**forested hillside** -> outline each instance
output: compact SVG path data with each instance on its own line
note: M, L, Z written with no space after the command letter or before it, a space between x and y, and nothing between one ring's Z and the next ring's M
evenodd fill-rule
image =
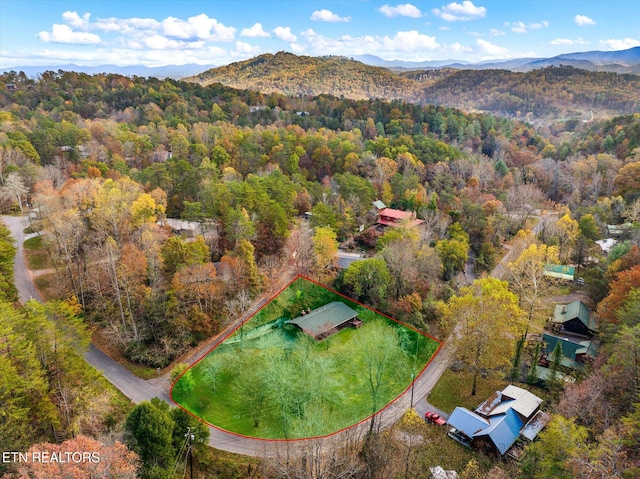
M311 95L330 94L338 97L342 96L353 99L399 99L416 102L421 99L419 90L414 82L399 77L391 71L384 68L371 66L339 56L321 57L298 56L287 52L280 52L274 55L265 54L252 59L212 69L185 79L185 81L195 81L204 85L219 83L237 88L254 90L269 93L277 92L289 95Z
M476 465L476 477L630 477L638 471L638 351L640 347L638 322L640 193L640 113L591 122L569 119L538 128L524 121L428 104L342 98L331 95L289 96L194 83L111 75L88 75L51 71L34 80L16 72L0 76L0 205L5 213L26 213L32 209L44 259L37 283L52 303L15 310L6 302L16 299L11 283L13 249L2 232L0 286L4 294L0 359L20 381L2 377L15 407L3 433L15 438L15 448L46 439L61 442L79 431L100 433L115 425L93 408L101 397L92 376L68 341L87 344L89 328L119 357L153 374L244 315L255 301L269 296L301 272L415 327L441 337L446 333L446 302L462 293L463 270L471 255L477 276L490 271L508 250L512 252L508 286L496 280L485 284L531 313L521 348L523 370L536 360L534 338L540 336L551 300L541 295L529 304L514 278L520 252L553 251L554 259L577 266L586 283L582 291L597 305L596 316L602 323L602 354L568 385L555 382L548 387L548 410L557 414L549 433L527 450L524 461ZM418 477L435 464L423 453L412 463L393 460L416 451L395 436L382 434L351 458L358 465L348 477L379 477L377 470ZM375 200L412 213L425 222L421 228L376 229ZM574 70L551 69L535 72L530 88L540 94L548 84L564 89L556 74L582 89ZM619 92L599 99L602 105L621 108L624 85L637 77L594 77L583 91L603 90L618 81ZM609 255L593 242L605 236L608 224L633 224ZM171 429L178 420L157 404L143 404L126 426L135 433L139 414L149 413ZM130 442L149 469L176 455L168 432L165 457L147 456L139 438ZM339 271L336 265L337 246L366 254L367 258ZM168 226L167 218L195 222L198 228L177 234ZM56 349L40 335L45 330L56 336L61 327L69 337ZM519 368L487 368L486 375L516 378ZM77 394L76 409L64 409L64 399ZM548 291L565 292L572 287L550 283ZM34 434L16 436L32 420ZM54 381L67 376L72 383L67 390ZM512 342L515 354L516 333L502 339ZM86 382L92 385L87 392L77 389ZM501 365L513 362L502 354Z
M398 73L379 67L373 67L342 57L310 57L281 52L274 55L264 55L248 60L209 70L185 80L207 85L217 82L231 87L292 95L312 95L329 94L354 99L399 99L413 103L442 105L470 111L483 111L514 118L541 119L571 118L590 119L640 111L640 77L635 75L588 71L566 66L541 68L523 74L504 70L426 70Z

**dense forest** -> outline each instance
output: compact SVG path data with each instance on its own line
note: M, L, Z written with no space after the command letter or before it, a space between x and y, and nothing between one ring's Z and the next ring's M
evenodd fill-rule
M13 250L4 233L0 245L0 284L4 293L2 360L17 374L31 370L9 393L11 419L3 435L16 438L16 449L43 440L61 442L82 433L95 437L116 427L118 413L97 417L85 398L100 396L99 387L71 346L89 343L88 328L128 360L152 368L163 367L242 316L256 297L277 289L295 274L304 273L415 327L439 335L446 333L447 301L470 296L456 284L470 256L478 276L493 269L509 241L513 251L530 251L536 244L551 247L559 261L578 265L603 325L602 353L591 369L570 386L553 389L555 423L520 463L504 465L504 470L527 477L631 477L638 468L638 403L640 331L637 318L640 258L636 226L640 223L640 113L618 116L600 122L560 121L538 128L523 121L440 106L393 101L260 93L223 86L113 75L89 75L57 71L32 79L16 71L0 76L0 202L5 213L35 211L33 229L39 236L51 276L39 284L53 303L11 310L15 295L11 277ZM155 415L170 429L185 419L157 404L147 404L128 418L129 445L148 467L164 467L158 456L149 456L136 434L139 414ZM372 202L377 199L424 219L423 228L376 231ZM633 227L608 256L595 245L610 224L632 223ZM349 477L374 477L384 451L391 456L399 445L353 457L363 462ZM368 258L338 272L335 258L337 247L365 253ZM171 234L168 217L199 223L200 232L192 238ZM92 387L73 410L65 409L65 399L87 381ZM38 334L63 328L66 340L55 351ZM517 293L516 260L510 270L510 299ZM71 390L55 389L56 378L73 377ZM30 436L15 436L29 420L37 424ZM539 79L564 72L552 68L533 73ZM176 456L169 431L165 455ZM539 303L527 305L520 290L520 307L539 308ZM536 236L529 231L534 220L541 222ZM601 86L616 79L603 74ZM154 478L151 469L143 469L141 475ZM507 287L487 282L498 292Z
M185 80L207 85L218 83L237 88L292 95L315 95L326 94L353 99L380 98L390 100L401 100L414 103L443 105L469 111L484 111L503 116L525 119L592 118L640 112L640 79L637 75L606 72L591 72L569 66L548 67L522 73L505 70L464 70L450 69L394 72L384 68L371 66L342 57L310 57L281 52L274 55L269 54L209 70Z

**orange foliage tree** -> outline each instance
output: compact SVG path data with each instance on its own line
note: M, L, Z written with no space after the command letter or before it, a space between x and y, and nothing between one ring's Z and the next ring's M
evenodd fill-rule
M47 443L33 444L26 455L27 461L19 463L16 477L22 479L46 479L57 478L80 479L101 478L136 479L139 462L138 455L119 442L109 445L103 444L96 440L80 435L59 445Z
M609 323L615 324L619 322L617 315L618 310L622 307L627 299L629 294L633 289L640 288L640 264L628 270L618 273L615 280L611 283L609 293L598 306L597 313L600 320Z

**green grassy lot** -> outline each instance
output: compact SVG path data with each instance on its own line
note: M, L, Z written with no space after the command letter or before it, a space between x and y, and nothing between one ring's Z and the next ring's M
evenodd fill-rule
M427 399L430 404L450 414L457 406L464 407L473 410L492 394L497 390L501 390L511 383L500 373L494 373L478 379L476 396L471 396L472 376L471 372L463 371L457 372L447 369L431 392ZM519 383L515 383L516 386L530 391L537 396L546 401L549 399L549 393L544 389L527 384Z
M173 387L174 400L205 421L230 431L253 437L272 438L289 438L325 435L356 423L382 408L409 387L412 371L421 371L438 347L438 342L304 279L299 278L273 300L247 323L188 371ZM297 316L302 307L314 309L336 299L357 310L364 324L360 329L347 328L321 341L316 341L288 326L272 328L264 325L280 318L288 319Z
M40 236L35 236L29 239L24 242L25 254L29 269L34 270L48 269L53 267L48 252L45 250Z
M463 407L473 410L488 397L497 390L501 390L510 383L504 379L503 375L478 379L476 396L471 396L472 378L472 373L464 371L457 372L447 369L431 392L428 398L429 403L445 412L450 413L458 406Z

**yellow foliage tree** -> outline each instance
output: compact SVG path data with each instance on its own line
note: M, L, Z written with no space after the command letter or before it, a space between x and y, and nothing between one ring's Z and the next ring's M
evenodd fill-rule
M533 243L529 246L513 261L508 263L507 268L508 279L512 288L519 297L521 305L526 308L527 316L527 328L524 334L525 341L528 331L532 325L533 312L538 306L539 301L549 285L548 277L544 274L546 265L558 263L559 259L559 252L558 247L554 246L541 245Z
M508 290L508 283L492 277L476 279L471 286L461 288L459 295L454 295L448 304L443 307L443 323L455 329L451 336L456 346L458 358L472 368L473 376L471 395L475 396L478 377L481 369L492 369L507 366L511 359L518 336L525 324L524 312L519 308L517 295Z

